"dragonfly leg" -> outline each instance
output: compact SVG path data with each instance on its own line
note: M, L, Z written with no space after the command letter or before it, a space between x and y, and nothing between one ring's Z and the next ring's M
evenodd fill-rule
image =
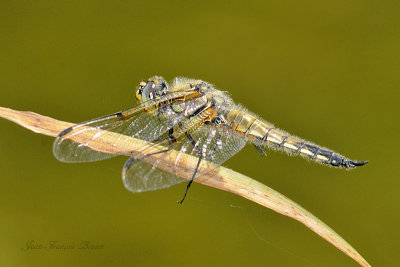
M177 202L180 204L182 204L186 197L189 189L197 173L198 169L200 165L201 160L201 156L200 155L194 172L190 180L187 185L185 193L183 197L180 201Z
M192 142L192 144L195 148L197 151L199 155L199 158L196 167L192 176L190 180L187 185L185 193L183 197L180 201L177 202L180 204L182 204L186 197L189 189L197 173L198 169L200 165L201 159L201 153L196 145L196 143L190 134L186 134L188 139Z

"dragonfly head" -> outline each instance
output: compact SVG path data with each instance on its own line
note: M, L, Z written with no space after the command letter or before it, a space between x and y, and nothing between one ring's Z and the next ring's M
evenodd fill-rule
M156 76L151 78L146 82L147 81L141 81L137 88L136 93L136 98L139 103L145 102L149 100L153 99L159 96L166 94L168 87L166 81L161 77Z

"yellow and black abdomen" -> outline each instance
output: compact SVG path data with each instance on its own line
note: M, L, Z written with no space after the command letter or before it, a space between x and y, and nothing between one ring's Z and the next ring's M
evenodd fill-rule
M286 133L276 128L272 125L259 119L247 112L242 110L230 110L225 115L225 121L237 132L245 136L255 144L260 149L264 150L267 145L273 148L280 149L292 154L298 154L302 156L324 164L328 164L335 167L353 168L364 165L368 161L357 161L351 160L337 153L310 143L299 138Z

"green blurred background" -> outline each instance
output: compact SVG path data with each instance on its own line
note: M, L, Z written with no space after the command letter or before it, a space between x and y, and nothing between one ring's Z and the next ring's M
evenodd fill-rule
M94 1L4 1L0 1L0 105L20 110L28 110L66 121L78 122L114 112L135 105L134 89L141 80L157 74L171 80L176 76L185 76L209 81L260 116L291 133L335 150L351 158L371 161L367 166L351 171L338 170L272 151L262 159L253 147L248 146L224 165L264 183L294 200L329 225L358 250L374 266L394 266L400 261L399 202L400 178L398 164L398 153L400 61L399 1ZM183 206L176 204L184 192L184 184L169 189L141 194L132 194L123 187L120 176L124 158L85 164L63 164L52 157L52 138L36 134L1 118L0 123L0 262L2 266L99 266L103 265L236 266L358 266L355 262L300 223L229 193L195 184ZM38 245L56 241L63 245L78 244L85 240L105 247L94 250L22 250L31 239Z

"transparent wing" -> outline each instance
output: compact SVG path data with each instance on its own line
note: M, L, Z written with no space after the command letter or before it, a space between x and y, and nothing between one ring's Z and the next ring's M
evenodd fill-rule
M136 107L120 112L78 124L63 131L56 139L53 145L53 153L58 160L65 162L89 162L102 160L116 156L115 154L108 154L96 151L89 148L90 142L96 139L102 133L93 134L90 141L85 144L77 143L69 139L72 135L89 134L94 130L106 130L137 138L146 141L151 141L157 138L185 118L182 115L171 112L161 115L157 112L152 113L146 112L146 109L157 106L160 102L152 101L154 105L150 105L151 103L146 102ZM117 138L114 142L118 142Z
M140 160L136 160L133 158L129 158L126 162L123 169L122 176L124 185L128 190L136 193L141 192L152 191L170 187L171 186L187 181L184 179L177 176L164 171L144 161Z
M163 160L168 155L165 153L152 165L141 160L146 154L147 148L144 148L141 153L134 155L137 160L129 159L125 164L122 175L124 185L129 190L133 192L142 192L156 190L169 187L176 184L188 181L175 175L179 168L189 168L194 174L198 160L192 162L184 161L182 155L187 154L213 163L213 168L217 167L230 158L243 148L247 141L243 137L238 135L233 131L228 129L221 125L211 124L213 125L203 125L190 135L180 139L168 148L178 152L173 167L170 169L171 173L164 171L158 167L163 164ZM196 174L195 179L212 170L210 167L206 172ZM153 146L150 143L149 147Z

